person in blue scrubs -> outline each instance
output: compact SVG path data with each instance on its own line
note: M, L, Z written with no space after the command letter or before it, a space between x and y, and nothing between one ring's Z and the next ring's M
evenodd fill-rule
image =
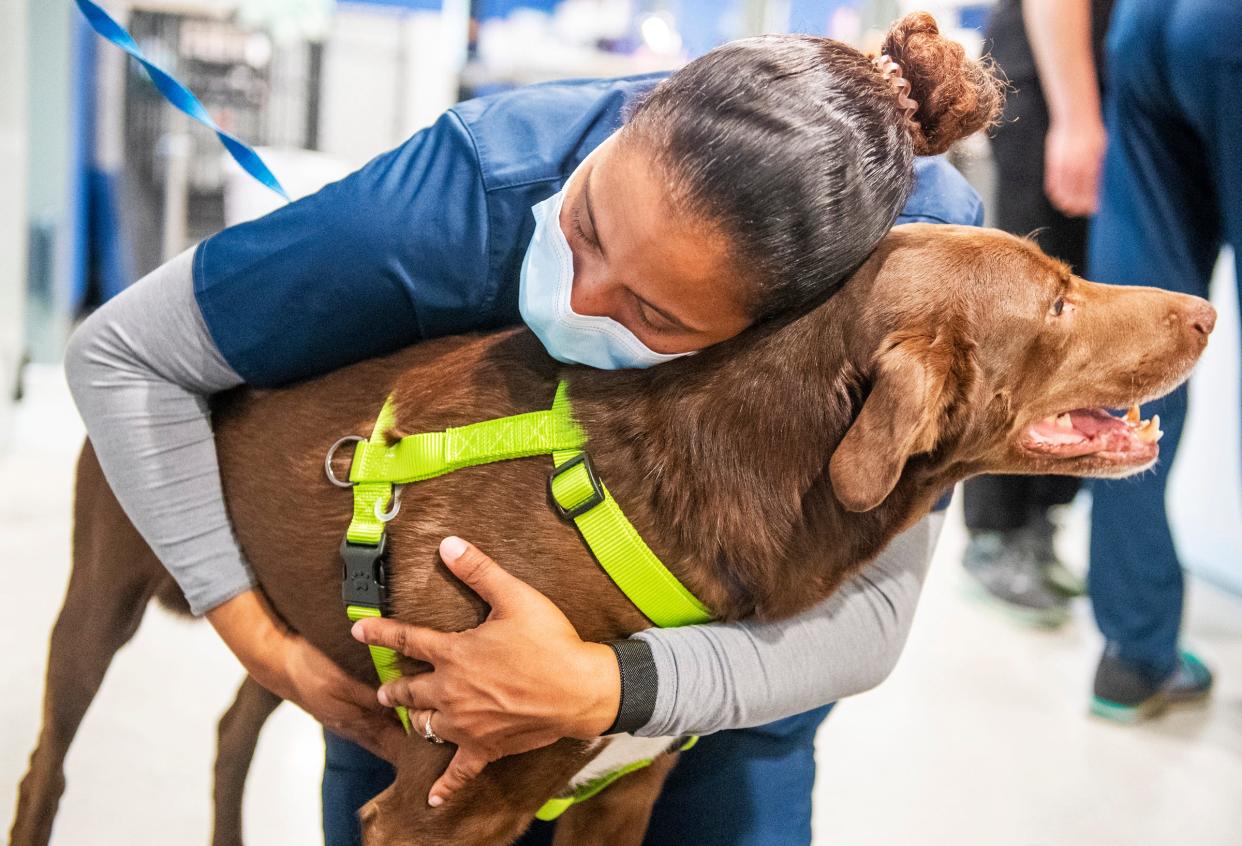
M173 287L139 283L132 304L176 288L178 267L192 267L193 305L208 336L159 355L145 355L170 341L143 321L146 310L126 317L126 302L93 315L67 355L72 386L96 445L96 454L130 517L178 581L196 613L204 613L253 677L331 726L324 783L325 840L332 846L358 841L355 810L392 778L384 762L349 740L378 752L405 740L372 692L346 676L298 637L286 637L231 543L207 428L201 417L206 404L186 391L222 390L241 383L272 387L379 355L423 339L523 322L535 332L553 358L605 368L650 366L735 336L753 323L816 304L840 285L897 220L979 224L979 199L944 160L914 157L942 152L955 140L988 124L999 110L999 85L981 65L940 35L930 15L908 15L890 31L884 49L892 60L872 61L846 44L806 36L772 36L726 44L671 75L541 85L456 105L433 125L346 178L259 220L231 227L169 265ZM455 635L455 652L474 655L458 682L477 692L468 730L447 702L416 703L444 739L457 743L459 757L487 761L565 737L593 737L647 726L657 704L632 692L657 687L650 632L615 644L584 644L545 599L539 613L507 615L503 622L522 636L492 635L501 620ZM724 731L706 738L673 778L657 810L648 840L653 843L748 844L804 843L809 839L813 733L828 709L824 698L772 710L772 717L819 705L810 712L752 730ZM108 405L132 391L144 403L161 390L189 426L185 453L173 474L150 457L178 453L162 440L180 423L167 413L152 432L132 432L150 414ZM750 687L749 707L775 697L776 677L805 678L803 663L765 667L737 685ZM217 506L211 532L198 524L189 552L184 554L184 511L165 507L172 492L188 507ZM110 370L105 362L120 346L128 357ZM518 666L529 685L514 694ZM735 714L717 724L752 725ZM114 376L122 391L99 391ZM181 494L181 479L204 487ZM121 330L108 334L111 309ZM212 463L193 471L190 457ZM513 594L532 590L512 579Z
M1222 244L1242 245L1242 103L1237 92L1242 81L1242 5L1235 0L1117 0L1106 47L1109 84L1106 115L1109 144L1105 159L1099 211L1089 240L1090 277L1105 283L1152 285L1204 297ZM1149 472L1130 479L1094 482L1088 581L1096 618L1107 643L1094 680L1093 713L1119 721L1134 722L1172 703L1202 700L1212 687L1212 674L1195 655L1178 647L1185 585L1164 506L1167 484L1184 425L1188 388L1184 385L1142 409L1145 418L1158 413L1163 431L1160 462Z

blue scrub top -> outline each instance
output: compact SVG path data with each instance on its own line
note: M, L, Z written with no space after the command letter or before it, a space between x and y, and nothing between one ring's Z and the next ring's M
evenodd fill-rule
M622 124L625 110L667 75L660 73L615 79L551 82L468 101L451 108L433 125L343 179L262 218L225 229L198 245L194 262L195 296L209 331L227 362L252 386L276 386L390 352L428 338L517 324L520 265L534 229L531 207L557 192L580 162ZM898 222L921 221L981 225L983 208L977 194L943 157L917 160L915 188Z

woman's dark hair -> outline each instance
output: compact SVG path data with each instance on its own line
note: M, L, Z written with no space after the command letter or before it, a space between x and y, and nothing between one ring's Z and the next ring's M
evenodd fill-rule
M733 41L689 63L654 89L632 112L623 132L647 146L669 182L675 208L715 224L727 239L752 291L749 307L756 320L817 302L860 265L892 226L913 185L913 156L943 153L952 142L993 123L1000 108L1003 90L985 62L968 60L962 46L941 36L932 16L919 12L900 19L889 31L880 50L899 64L918 108L911 118L900 108L893 86L863 53L837 40L801 35L773 35Z

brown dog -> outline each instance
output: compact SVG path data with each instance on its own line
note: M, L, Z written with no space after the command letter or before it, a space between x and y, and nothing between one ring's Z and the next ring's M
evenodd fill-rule
M759 327L700 354L645 371L609 372L573 368L563 371L593 462L632 522L671 570L722 619L785 617L824 599L958 480L986 472L1123 476L1156 461L1158 426L1107 413L1164 394L1186 378L1213 328L1215 311L1202 299L1147 288L1106 286L1083 281L1023 239L964 226L898 226L840 292L805 314ZM326 484L321 463L330 444L345 433L367 434L386 394L396 397L396 437L549 406L559 371L529 332L515 331L429 342L279 391L239 391L218 403L216 425L225 488L239 537L267 596L288 623L361 680L374 681L367 650L352 639L340 600L338 547L352 508L349 494ZM477 625L487 610L437 565L436 544L449 533L464 536L558 603L585 639L619 638L649 625L595 564L572 527L558 520L545 498L550 459L532 458L464 470L407 488L401 516L390 525L390 613L403 620L453 631ZM184 608L172 583L116 505L88 445L79 466L73 572L66 601L52 637L43 731L21 790L13 843L46 844L63 783L62 756L114 652L132 633L153 594ZM609 742L568 742L498 761L442 808L430 809L424 799L452 752L414 737L402 748L396 782L362 810L369 844L504 844L518 836L542 802L560 791ZM568 812L558 825L557 843L638 843L672 755ZM241 786L257 732L277 700L249 681L221 725L221 756L217 765L218 843L238 841Z

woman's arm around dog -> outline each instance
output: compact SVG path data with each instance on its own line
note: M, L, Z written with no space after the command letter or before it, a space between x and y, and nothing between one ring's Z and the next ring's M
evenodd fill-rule
M927 567L944 518L936 512L902 534L859 575L819 605L791 619L771 623L747 622L646 630L631 641L648 647L651 657L626 670L654 674L655 699L633 726L618 726L615 719L624 696L611 649L581 641L565 616L539 592L509 574L482 552L458 538L445 539L440 554L450 570L492 607L487 620L475 629L457 633L440 632L387 619L367 619L354 625L355 638L388 647L431 664L434 671L393 681L379 689L379 702L409 707L415 724L459 745L450 766L433 787L428 802L438 806L494 760L547 745L563 737L590 738L607 731L631 730L644 737L698 734L765 724L872 688L884 679L895 665L907 637ZM635 660L618 652L622 662Z

